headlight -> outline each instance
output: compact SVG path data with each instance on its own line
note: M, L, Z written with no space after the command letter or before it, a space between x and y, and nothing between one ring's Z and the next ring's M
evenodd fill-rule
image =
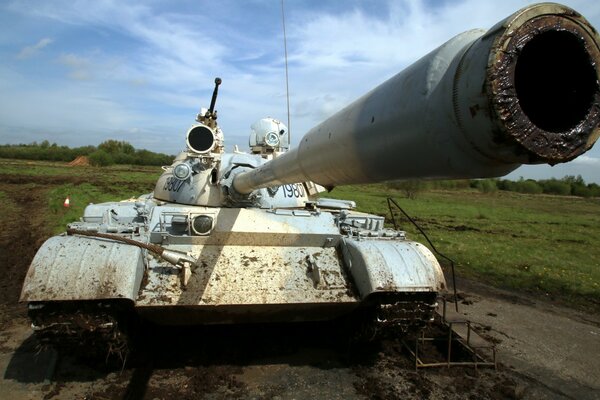
M213 219L212 217L205 215L201 215L196 217L195 217L192 224L192 228L195 233L201 235L207 234L212 229Z
M279 138L278 134L275 132L270 132L266 135L265 139L265 143L269 146L274 147L278 146L280 141Z
M180 163L174 167L173 173L176 178L180 180L184 180L188 179L191 175L192 171L190 166L186 163Z

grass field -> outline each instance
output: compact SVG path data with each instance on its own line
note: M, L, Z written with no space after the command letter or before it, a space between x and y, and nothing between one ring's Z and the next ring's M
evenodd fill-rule
M4 180L21 186L23 190L45 188L47 210L39 210L46 215L46 219L49 229L53 233L63 232L67 223L78 219L82 216L84 208L90 203L97 203L109 201L116 201L138 196L152 191L157 178L161 172L160 167L123 166L103 167L68 167L66 163L58 163L38 161L8 160L0 159L0 173ZM70 208L64 208L62 204L68 195L70 199ZM0 200L7 195L0 191Z
M457 262L457 273L498 286L528 291L600 311L600 247L596 244L600 234L600 199L586 199L571 197L520 194L508 192L480 193L474 190L438 191L423 191L414 199L404 199L403 194L384 185L338 187L325 196L356 200L359 210L386 216L389 220L386 198L392 197L426 230L437 249ZM130 198L152 191L161 170L156 167L68 167L63 163L30 162L11 160L0 160L0 175L5 183L19 186L20 190L43 188L47 208L38 212L43 213L50 232L56 233L64 230L65 223L79 219L86 204ZM398 216L401 229L406 230L412 240L425 242L413 226ZM6 212L15 208L14 200L0 189L0 199ZM65 197L70 195L71 207L67 209L62 206Z
M598 309L600 294L600 250L596 244L600 234L600 199L585 199L573 197L521 194L509 192L481 193L474 190L440 191L421 192L416 199L404 199L402 194L383 185L338 187L328 196L356 200L360 210L390 217L386 197L395 198L407 213L414 218L428 234L438 250L458 262L457 271L464 276L476 278L497 286L526 290L584 305L589 302ZM412 240L423 241L418 231L405 219L401 219L401 228L407 231Z

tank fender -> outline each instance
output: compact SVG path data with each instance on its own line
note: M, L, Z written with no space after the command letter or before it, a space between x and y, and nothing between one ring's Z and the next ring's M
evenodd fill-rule
M144 274L144 264L141 248L104 239L62 235L52 237L45 242L34 257L25 278L20 300L29 302L36 301L91 300L123 298L135 300Z
M376 292L439 292L446 287L444 275L436 258L427 247L415 242L403 240L362 239L344 238L341 243L343 259L352 277L362 299Z

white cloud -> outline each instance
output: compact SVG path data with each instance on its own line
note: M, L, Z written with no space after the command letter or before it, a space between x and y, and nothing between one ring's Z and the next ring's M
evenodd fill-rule
M587 156L588 155L582 155L572 161L575 164L580 164L592 166L596 166L600 168L600 158Z
M53 39L49 38L41 38L36 44L22 48L16 57L21 60L30 58L47 46L53 42Z
M13 4L13 6L25 10L29 7L36 15L84 28L93 28L106 30L118 35L124 35L137 41L132 53L127 54L130 59L131 67L129 71L137 76L141 74L150 76L157 82L171 84L173 76L180 76L183 80L201 69L217 67L227 49L215 38L210 36L206 27L211 25L211 16L199 14L192 20L176 13L157 13L147 6L117 1L98 1L94 2L82 1L54 1L27 5L26 1Z
M90 66L91 64L89 59L73 54L64 54L59 57L59 62L66 66L70 69L69 77L76 80L89 80L91 77Z
M34 108L41 121L50 121L53 132L72 130L72 139L82 130L89 131L88 144L100 143L92 133L92 127L100 139L112 131L135 138L134 129L139 129L138 144L142 139L153 150L174 152L182 147L184 132L200 107L208 105L215 75L224 78L217 106L228 146L236 143L246 149L246 135L252 122L267 115L286 120L283 50L279 3L221 1L216 7L211 3L154 1L138 4L113 0L100 1L64 0L43 2L20 0L9 3L11 12L19 12L23 19L38 18L30 26L54 28L51 34L57 41L52 47L62 80L53 81L45 74L42 80L19 67L4 68L21 79L4 80L0 73L0 116L3 123L15 126L32 126L30 111ZM307 2L286 2L293 141L297 142L304 132L458 33L475 27L488 28L526 4L528 0L436 2L412 0L394 0L373 2L330 2L324 0L307 7ZM564 0L600 26L600 2ZM594 153L589 153L572 164L583 166L587 157L594 159ZM31 56L50 44L39 41ZM32 43L47 32L28 39Z

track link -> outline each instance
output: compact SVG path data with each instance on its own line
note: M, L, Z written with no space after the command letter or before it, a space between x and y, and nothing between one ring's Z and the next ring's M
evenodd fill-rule
M433 321L437 304L437 293L414 294L400 293L383 293L370 300L370 304L359 311L359 315L348 317L358 319L353 324L355 328L352 334L352 341L369 341L389 337L394 337L421 330Z
M124 362L130 350L131 340L129 334L132 314L123 303L109 302L54 302L30 303L28 314L32 323L32 328L42 347L52 346L60 352L95 359L103 359L108 362L113 359Z

